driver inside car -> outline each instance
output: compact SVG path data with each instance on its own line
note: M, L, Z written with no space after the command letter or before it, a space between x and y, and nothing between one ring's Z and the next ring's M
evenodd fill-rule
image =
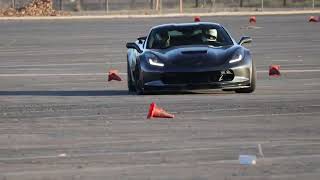
M164 32L157 33L155 37L156 37L155 46L161 49L167 48L170 47L170 37L168 33L169 32L164 31Z
M217 30L215 29L208 29L204 30L204 33L203 42L216 42L217 40Z

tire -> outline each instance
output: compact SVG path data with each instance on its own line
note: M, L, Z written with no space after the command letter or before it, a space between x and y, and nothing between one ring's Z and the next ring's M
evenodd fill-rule
M135 75L135 91L137 95L144 95L145 93L143 85L144 84L142 78L140 76L140 71L141 73L140 67L137 63L137 69Z
M139 79L136 83L136 90L135 90L137 95L144 95L145 93L145 92L142 86L143 82L140 80Z
M235 90L236 93L253 93L255 91L256 87L256 69L254 65L251 66L253 66L252 69L252 74L250 86L249 88L244 88Z
M129 62L127 62L127 82L129 94L131 92L135 92L135 86L133 85L131 71L129 66Z

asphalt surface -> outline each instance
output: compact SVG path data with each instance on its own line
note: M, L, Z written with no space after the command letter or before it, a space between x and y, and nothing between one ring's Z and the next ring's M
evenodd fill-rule
M307 22L308 15L296 15L292 16L258 16L257 28L247 28L248 17L207 17L202 20L223 23L238 40L242 34L251 36L255 41L247 47L253 52L258 72L257 91L252 94L239 94L217 91L201 91L172 94L139 96L127 94L126 79L126 54L125 43L145 34L152 25L173 22L191 22L191 18L116 19L104 20L16 21L0 21L0 180L6 180L99 179L168 180L255 179L319 179L320 169L320 24L311 24ZM153 101L168 111L176 115L175 119L146 120L149 104ZM257 164L252 166L239 165L238 155L258 155ZM108 83L106 73L111 68L117 69L121 72L124 81ZM281 65L282 78L268 78L268 67L271 63Z

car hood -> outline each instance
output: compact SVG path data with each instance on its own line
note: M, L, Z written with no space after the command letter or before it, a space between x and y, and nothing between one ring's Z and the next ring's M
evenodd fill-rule
M211 66L216 66L221 65L225 63L230 60L235 51L241 47L233 46L216 47L204 46L200 46L196 47L194 46L190 47L189 45L184 47L178 47L159 50L154 50L153 53L155 55L162 61L167 65L174 66L184 67L184 66L188 67Z

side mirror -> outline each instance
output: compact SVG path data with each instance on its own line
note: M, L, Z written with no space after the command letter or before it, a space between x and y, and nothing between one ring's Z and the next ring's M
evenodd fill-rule
M134 49L138 51L140 53L144 52L140 49L140 47L135 43L127 43L126 46L128 49Z
M139 44L141 44L147 39L146 35L145 37L140 37L138 38Z
M248 43L251 43L252 42L252 38L251 38L247 36L243 36L243 38L242 36L238 44L241 45Z

